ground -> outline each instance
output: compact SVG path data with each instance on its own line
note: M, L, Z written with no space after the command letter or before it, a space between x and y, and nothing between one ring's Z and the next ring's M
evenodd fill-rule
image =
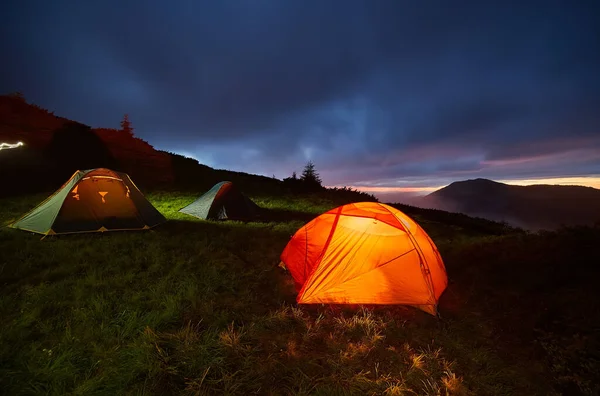
M40 236L4 227L0 232L0 392L9 395L48 395L291 394L340 395L344 394L511 395L596 394L598 390L598 341L592 330L599 327L593 263L600 263L597 247L600 231L596 228L567 229L551 233L528 234L483 221L431 211L404 210L422 224L440 249L451 281L440 302L441 319L409 307L297 306L291 276L278 266L280 254L294 232L313 217L340 204L328 198L313 196L253 196L259 205L270 210L267 221L250 223L200 221L176 211L194 200L198 194L150 193L147 197L170 221L147 232L121 232L50 237L40 240ZM45 194L0 200L0 220L3 224L34 207Z

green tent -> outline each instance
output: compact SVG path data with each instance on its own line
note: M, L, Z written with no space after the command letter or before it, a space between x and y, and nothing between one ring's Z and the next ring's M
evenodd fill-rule
M78 171L57 191L47 199L10 226L15 228L46 235L88 232L102 232L107 231L148 229L166 221L165 217L147 200L131 180L127 174L113 171L105 168L83 171Z
M260 212L260 208L251 200L242 193L232 182L226 181L217 184L195 201L180 210L181 213L185 213L201 219L216 219L249 220L258 216Z

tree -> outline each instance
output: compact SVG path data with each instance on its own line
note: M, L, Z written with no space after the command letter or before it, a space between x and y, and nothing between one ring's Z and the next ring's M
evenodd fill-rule
M308 184L313 185L318 185L320 188L322 185L322 181L319 175L315 169L315 165L312 161L308 161L302 173L301 180Z
M294 180L297 180L297 175L295 171L291 174L293 175L290 177Z
M9 96L20 100L23 101L25 101L25 98L22 92L21 91L17 91L9 94Z
M127 114L125 114L120 124L121 126L121 130L131 136L135 136L133 134L133 128Z

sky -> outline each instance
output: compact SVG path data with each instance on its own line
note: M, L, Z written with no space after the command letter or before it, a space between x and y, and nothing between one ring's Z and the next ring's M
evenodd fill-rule
M90 126L118 128L124 113L128 113L136 134L158 148L190 156L209 166L285 178L312 159L326 186L353 186L383 194L428 192L455 181L481 177L523 184L522 180L600 186L600 1L539 1L285 0L155 1L107 0L100 2L10 0L1 4L0 53L6 55L0 75L0 93L21 91L29 101Z

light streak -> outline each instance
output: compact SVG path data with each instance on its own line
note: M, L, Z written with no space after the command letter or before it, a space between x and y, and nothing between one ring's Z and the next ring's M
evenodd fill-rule
M0 143L0 150L7 149L13 149L24 145L24 143L20 141L18 142L13 144L9 143Z

